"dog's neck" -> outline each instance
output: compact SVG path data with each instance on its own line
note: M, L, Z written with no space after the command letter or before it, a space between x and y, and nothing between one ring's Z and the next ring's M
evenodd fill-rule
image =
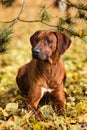
M46 61L40 60L36 61L36 65L37 63L36 68L37 68L36 73L38 72L39 73L44 77L45 77L45 79L49 80L50 79L55 76L56 76L56 74L59 64L60 57L58 53L59 52L55 52L52 56L50 60ZM50 61L51 60L53 61Z
M50 68L54 66L52 65L56 66L58 64L60 57L59 53L58 52L57 50L55 53L54 51L54 55L53 53L52 57L50 57L47 61L41 60L40 59L37 61L37 65L39 70L41 69L42 70L46 70L46 68L49 68L50 66Z

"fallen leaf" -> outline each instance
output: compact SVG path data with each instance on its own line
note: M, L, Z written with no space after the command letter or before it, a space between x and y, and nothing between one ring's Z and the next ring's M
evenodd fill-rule
M83 114L85 115L80 115L77 117L77 121L80 123L84 123L83 122L87 123L87 114Z
M15 98L15 102L16 100L25 99L25 98L20 95L17 95Z
M18 108L18 103L8 103L6 106L6 110L9 111L17 110Z
M33 129L36 130L41 130L41 129L40 125L36 123L35 125L34 123Z
M87 102L81 102L76 105L76 109L78 112L79 113L87 113Z
M80 38L83 34L83 30L79 30L78 35L79 33Z
M17 130L25 130L21 127L18 127Z
M78 124L74 124L76 125L69 125L69 129L67 130L81 130L81 126Z
M2 109L4 108L0 107L0 111L4 110Z
M2 124L0 124L0 130L5 130L3 129L4 125Z
M2 113L4 117L8 117L8 113L4 110L3 109Z

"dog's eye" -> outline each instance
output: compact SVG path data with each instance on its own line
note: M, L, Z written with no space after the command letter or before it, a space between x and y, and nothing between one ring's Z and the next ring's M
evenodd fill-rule
M46 43L51 44L53 41L50 39L46 38L45 41Z
M37 37L35 37L34 41L37 42L39 42L39 38Z

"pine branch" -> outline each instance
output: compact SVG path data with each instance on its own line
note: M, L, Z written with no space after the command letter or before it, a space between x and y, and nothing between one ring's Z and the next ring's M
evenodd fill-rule
M82 4L84 3L75 4L71 2L68 0L67 0L66 4L67 4L69 8L72 7L73 7L78 9L87 11L87 5Z
M4 28L0 29L0 53L2 53L6 51L6 47L8 42L10 42L11 38L12 30L6 27L2 27Z
M67 8L73 8L71 7L76 8L82 10L83 10L87 11L87 4L83 5L85 4L81 3L76 4L75 2L75 4L72 2L68 0L64 1L60 0L55 0L54 5L58 7L59 5L59 3L64 4L65 4L69 7Z
M80 9L78 12L77 18L78 18L82 19L87 20L87 16L86 15L84 11L83 13Z
M45 9L42 13L41 18L42 21L49 21L49 19L50 19L48 14L46 10Z
M66 16L65 18L60 18L59 20L59 24L60 26L66 24L71 25L75 25L75 23L70 16Z
M57 25L53 25L49 23L48 24L48 20L50 23L51 18L54 19L52 18L54 17L49 17L49 15L47 11L54 3L53 3L49 6L47 7L45 6L42 8L41 15L40 19L30 20L24 20L20 18L20 17L23 12L25 5L25 0L23 0L23 3L21 8L17 16L13 19L9 21L0 21L1 23L10 24L7 29L12 29L12 28L17 22L18 21L22 22L35 23L41 23L45 25L45 26L49 26L51 28L62 32L69 35L70 36L76 36L80 38L83 38L81 37L85 36L83 32L83 31L76 32L68 27L72 26L70 25L75 25L75 21L74 23L73 20L70 14L68 14L63 18L57 16L55 17L54 18L58 18L59 23ZM74 7L78 9L82 9L83 10L79 10L78 15L77 17L80 18L84 18L82 19L87 20L87 18L84 12L82 11L86 10L86 5L78 4L79 5L74 4L67 0L66 5L67 3L68 7ZM11 33L11 32L8 33L7 34L5 30L4 33L0 33L0 52L2 52L6 50L5 47L6 43L10 41L9 35L10 37ZM6 33L6 35L3 35L1 34L5 34ZM3 32L3 31L2 29L1 32ZM69 25L67 26L64 25Z
M8 42L10 42L11 38L12 30L12 28L18 20L24 9L25 4L25 0L23 0L23 3L21 8L17 16L17 17L10 21L6 21L4 22L5 21L0 21L2 23L11 23L10 26L9 26L6 28L1 29L0 32L0 53L2 53L6 51L6 47Z
M62 32L67 33L68 33L68 35L72 36L76 36L81 38L81 37L78 33L74 31L63 27L59 25L55 25L49 24L40 19L38 20L24 20L19 18L16 20L22 21L20 22L31 23L37 23L35 22L40 23L41 23L45 25L53 28L58 28L56 29Z
M34 23L38 22L50 27L55 28L57 28L59 31L70 34L70 35L80 37L79 34L69 29L67 29L59 25L55 25L49 24L45 22L42 20L25 20L18 18L19 21L24 22L30 23Z
M13 4L16 0L0 0L0 3L5 6L8 7L12 6Z
M21 15L24 9L25 5L25 0L23 0L23 3L21 8L17 16L15 16L17 17L9 21L4 21L0 20L1 23L11 23L9 27L12 28L10 27L14 27L12 26L16 24L15 23L19 20L19 18Z

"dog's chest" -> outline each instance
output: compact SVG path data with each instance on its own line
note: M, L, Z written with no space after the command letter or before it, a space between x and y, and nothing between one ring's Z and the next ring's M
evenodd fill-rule
M52 78L53 81L57 75L57 71L58 71L57 65L50 65L52 66L45 67L43 72L42 75L44 75L49 82Z
M55 89L50 88L46 88L42 87L41 90L41 99L44 95L44 94L48 92L49 93L53 92Z

